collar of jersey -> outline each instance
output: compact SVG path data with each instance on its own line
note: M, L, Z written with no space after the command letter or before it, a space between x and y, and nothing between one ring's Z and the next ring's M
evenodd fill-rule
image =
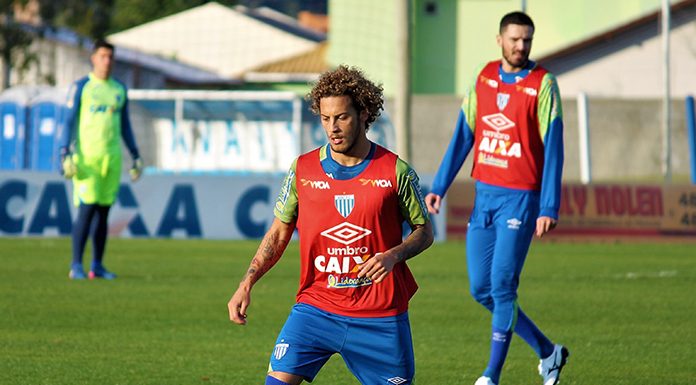
M518 72L511 73L505 72L502 68L502 64L499 68L499 76L503 83L510 84L514 84L520 81L526 77L534 67L536 64L534 61L528 60L527 64L524 69Z
M358 164L353 166L344 166L335 161L331 156L331 152L328 144L325 145L322 152L324 152L325 156L320 156L322 168L327 175L333 179L340 180L348 180L357 176L366 169L374 155L376 147L375 143L371 143L371 148L366 158Z
M100 82L104 82L104 83L108 82L111 77L110 77L106 79L101 79L96 76L92 71L91 73L90 71L89 76L90 81Z

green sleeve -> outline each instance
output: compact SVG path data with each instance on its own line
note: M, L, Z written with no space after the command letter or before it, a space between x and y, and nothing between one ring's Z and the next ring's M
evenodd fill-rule
M543 141L545 141L547 132L552 122L558 118L562 120L562 108L559 88L555 76L550 73L546 73L542 81L538 98L538 115L540 135Z
M467 123L471 131L475 133L476 123L477 100L476 87L480 73L487 64L486 62L478 66L467 88L462 102L461 109L464 114Z
M297 159L294 160L282 184L274 209L274 215L281 221L285 223L291 223L296 220L298 212L298 198L296 184L296 171Z
M420 187L419 178L415 171L405 162L401 159L397 159L396 172L396 176L400 209L401 213L404 218L411 226L416 225L422 225L429 221L429 218Z

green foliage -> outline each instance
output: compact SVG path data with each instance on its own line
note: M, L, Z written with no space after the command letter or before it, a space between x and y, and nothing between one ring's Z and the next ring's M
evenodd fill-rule
M299 275L298 246L293 242L283 258L254 288L247 326L235 326L228 321L226 303L235 290L259 242L255 241L109 240L106 265L120 275L116 281L71 281L67 278L70 250L69 238L0 239L0 384L159 384L262 384L272 346L294 300ZM696 255L688 244L561 243L541 242L533 245L521 280L520 304L548 335L571 348L571 360L564 372L562 384L673 385L693 383L693 321L696 298L691 294L696 282ZM468 296L463 243L436 244L422 255L408 261L421 288L412 301L410 313L415 345L418 384L472 384L484 368L488 355L490 316ZM537 360L527 345L514 338L501 384L538 385ZM358 385L338 356L333 358L313 383L317 385L340 384Z
M107 35L198 6L206 3L211 0L40 0L42 18L51 24L68 27L73 29L82 34L94 38L102 38ZM226 5L235 5L238 1L232 0L222 0L218 3Z
M39 0L41 17L48 25L66 26L85 36L96 38L103 38L109 30L111 26L111 15L114 9L114 0Z
M0 58L2 62L10 65L3 65L2 80L2 86L7 87L10 83L10 69L14 67L19 70L20 75L30 67L32 63L36 62L36 57L29 49L34 37L14 22L14 2L9 0L0 0ZM24 4L26 0L18 2Z

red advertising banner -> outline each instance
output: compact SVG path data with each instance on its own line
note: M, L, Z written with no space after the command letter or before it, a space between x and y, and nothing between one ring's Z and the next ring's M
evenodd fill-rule
M696 186L683 185L601 184L563 184L559 226L552 234L557 235L595 235L605 237L609 236L642 235L654 236L671 235L696 236ZM475 193L473 182L454 182L447 196L447 239L463 239L466 234L466 227L473 205Z

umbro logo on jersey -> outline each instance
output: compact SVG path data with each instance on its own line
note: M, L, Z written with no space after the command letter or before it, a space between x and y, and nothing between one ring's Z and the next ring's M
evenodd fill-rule
M508 118L502 113L494 113L496 114L487 115L482 117L482 121L491 128L498 132L514 127L515 123Z
M316 189L322 189L322 190L326 189L330 189L330 185L329 185L328 181L315 181L303 179L301 179L301 182L303 186L305 186L309 185L311 188Z
M344 222L326 230L321 233L321 235L328 238L345 245L348 245L371 234L372 231L350 223L348 222Z

